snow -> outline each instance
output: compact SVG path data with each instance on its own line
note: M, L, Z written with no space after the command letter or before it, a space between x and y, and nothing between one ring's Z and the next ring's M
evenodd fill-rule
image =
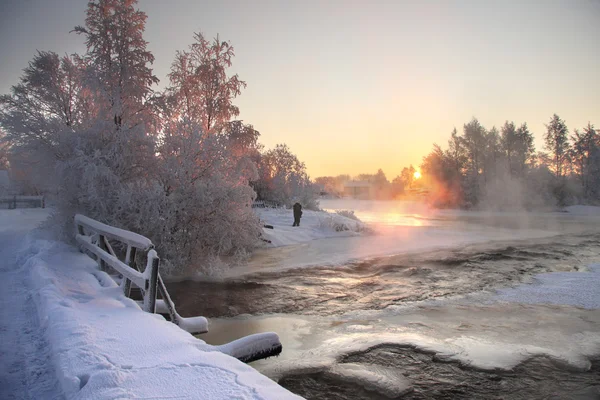
M50 213L50 209L43 209L40 208L36 209L26 209L4 210L0 210L0 233L10 232L11 233L18 234L32 230L38 226L47 219Z
M0 365L2 373L1 398L63 398L75 399L146 398L277 399L298 398L252 368L206 344L158 315L142 312L136 302L123 296L120 288L105 273L98 270L95 262L72 247L26 232L40 222L41 216L36 210L19 211L3 210L0 214L0 226L4 228L0 240L3 257L1 272L3 309L15 311L2 315L2 355ZM30 216L19 223L19 218L32 212Z
M360 222L334 213L330 213L322 211L304 210L301 218L300 227L293 227L293 213L291 209L277 208L257 208L255 210L264 225L271 225L273 229L267 228L263 228L262 238L270 241L269 247L277 247L293 245L319 239L341 237L356 236L365 229L365 224Z
M258 272L269 272L295 268L318 266L341 266L348 262L376 257L381 257L492 242L512 242L517 240L536 239L554 236L564 232L571 225L594 228L600 222L600 218L572 216L566 213L476 212L457 210L439 210L431 209L422 203L402 201L374 201L337 199L333 200L321 200L320 205L327 212L303 211L300 227L292 227L292 211L283 209L258 209L257 213L265 224L273 225L274 229L263 228L263 238L273 242L265 248L255 251L249 262L226 271L223 275L227 277L238 277ZM363 223L332 213L336 210L354 210L356 215ZM338 223L347 223L354 230L338 232L331 228Z
M93 231L115 239L142 250L148 250L154 247L150 239L136 233L121 229L101 223L95 220L79 214L75 215L75 222L79 225L91 228Z
M532 304L549 304L570 305L590 309L600 309L600 264L593 264L588 267L589 272L557 272L541 274L537 275L535 280L532 284L498 290L497 300L510 302Z
M595 216L597 217L600 216L600 207L596 206L575 205L573 206L569 206L564 209L567 213L574 215Z
M97 270L93 261L67 246L25 234L46 217L47 210L7 210L0 214L0 236L2 255L2 304L10 304L0 327L4 339L0 345L2 374L0 399L16 391L28 391L29 395L15 398L113 398L117 397L248 398L291 398L295 397L246 365L218 351L236 355L234 346L209 346L158 316L142 313L137 304L125 298L109 277ZM535 356L543 355L568 367L584 371L590 368L590 359L600 354L600 263L579 272L557 272L537 275L532 283L500 290L496 293L403 306L391 306L381 310L361 310L326 317L291 315L242 316L231 319L211 319L210 333L202 336L208 341L211 335L229 341L243 335L269 331L277 332L285 349L280 357L252 363L258 370L275 380L289 373L322 372L340 379L348 379L388 396L399 396L411 389L411 383L391 369L358 363L340 363L341 356L388 344L434 353L437 359L457 362L477 369L508 370ZM326 262L339 263L352 258L499 240L514 240L555 235L565 231L566 222L576 222L583 229L597 227L598 217L579 207L551 215L559 222L541 226L530 214L525 229L496 225L496 218L507 219L507 213L483 214L454 211L411 210L394 217L381 205L362 203L355 214L377 228L375 236L353 232L337 232L321 221L329 215L306 210L299 228L291 227L292 217L290 210L258 210L264 222L274 225L274 230L264 229L279 239L274 248L262 249L242 273ZM13 259L19 242L23 250Z
M360 381L366 389L371 390L378 391L391 398L396 398L405 394L413 390L411 382L406 378L396 369L383 367L376 365L370 365L367 370L364 365L351 363L346 363L333 366L327 373L339 379L354 383Z

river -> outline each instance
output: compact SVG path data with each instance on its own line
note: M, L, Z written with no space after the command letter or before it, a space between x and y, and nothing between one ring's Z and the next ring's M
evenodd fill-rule
M324 209L354 209L357 216L375 228L375 234L364 237L325 239L298 246L264 249L229 278L215 282L184 281L168 285L182 315L203 315L210 318L210 332L199 337L211 344L220 344L255 332L272 331L279 333L284 351L279 357L251 363L254 367L297 394L313 399L401 398L411 399L498 398L600 398L600 303L600 271L587 266L600 262L600 220L597 216L555 213L435 211L415 203L332 200L321 202ZM328 251L336 263L310 263L327 259Z

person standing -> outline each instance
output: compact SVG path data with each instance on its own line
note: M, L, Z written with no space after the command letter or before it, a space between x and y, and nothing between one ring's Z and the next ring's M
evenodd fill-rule
M300 226L300 219L302 215L302 207L300 203L296 202L293 206L293 210L294 220L293 226Z

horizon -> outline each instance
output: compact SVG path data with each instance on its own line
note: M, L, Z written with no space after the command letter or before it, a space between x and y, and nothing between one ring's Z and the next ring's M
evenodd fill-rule
M551 1L540 8L534 1L483 5L474 1L386 4L363 4L359 2L289 3L262 1L250 5L237 1L198 4L189 0L167 4L154 0L140 0L137 7L148 15L145 37L155 57L153 68L162 89L176 50L182 50L192 43L194 31L229 41L236 50L231 73L236 73L249 85L234 102L241 110L239 118L253 125L261 134L260 141L268 148L284 142L304 162L311 177L376 173L380 167L390 181L411 163L417 170L435 142L445 148L450 132L476 117L485 128L499 127L507 120L527 124L535 136L536 151L542 150L545 125L555 113L565 120L570 132L600 121L600 55L595 42L600 32L600 1ZM6 94L38 49L63 53L84 52L83 38L68 32L84 22L87 1L60 0L51 4L38 0L26 2L4 1L0 27L0 48L4 57L0 80L0 92Z

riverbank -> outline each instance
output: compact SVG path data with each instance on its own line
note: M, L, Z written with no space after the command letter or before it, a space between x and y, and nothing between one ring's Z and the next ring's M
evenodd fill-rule
M0 210L0 290L3 310L0 328L2 332L0 366L1 371L0 398L13 399L60 399L164 398L265 399L299 398L240 361L216 351L210 346L157 315L143 312L136 302L123 296L121 290L108 275L98 269L96 263L73 247L55 241L39 232L31 232L48 214L37 210Z

